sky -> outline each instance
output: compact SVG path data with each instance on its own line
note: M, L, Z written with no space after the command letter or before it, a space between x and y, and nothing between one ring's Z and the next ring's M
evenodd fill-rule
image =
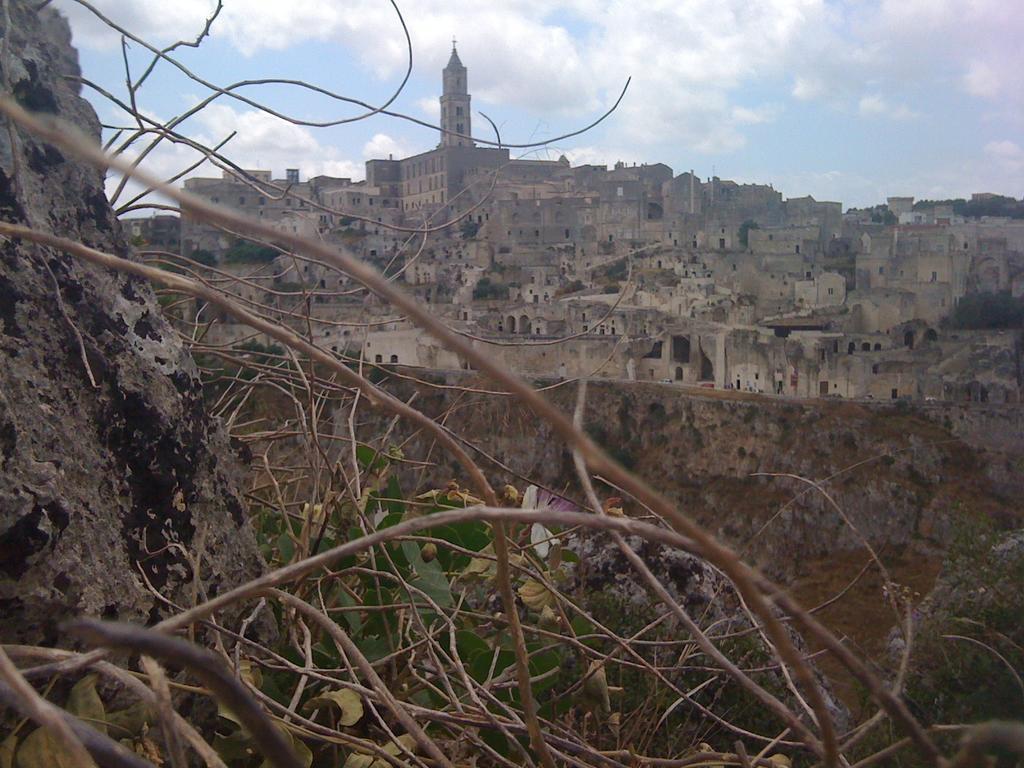
M1024 15L1019 0L650 0L350 0L223 0L224 7L199 48L182 46L170 54L181 67L161 61L135 96L142 113L160 120L175 119L212 95L211 88L268 77L306 82L334 94L381 106L404 78L409 56L399 12L412 35L412 76L390 109L432 123L437 121L441 74L456 37L460 58L468 68L475 136L493 140L493 131L477 111L490 115L508 143L542 142L585 126L611 106L630 77L623 103L605 122L581 136L513 154L554 159L564 153L575 163L666 162L677 174L691 169L701 176L771 184L785 195L842 201L844 207L874 205L895 194L929 198L968 197L979 190L1024 197ZM284 173L285 167L361 179L366 158L409 155L437 146L438 131L387 115L329 127L289 123L260 109L259 105L311 124L360 116L363 108L296 85L250 85L234 91L254 103L221 95L179 125L183 134L209 145L235 134L223 150L238 165ZM140 42L129 41L123 53L119 36L78 0L55 0L69 17L84 76L116 99L128 101L124 61L137 78L153 57ZM91 0L92 8L153 47L196 38L217 0ZM151 169L169 178L197 160L186 146L161 146L145 158ZM107 126L131 125L124 112L94 88L83 89ZM205 165L190 175L218 175ZM146 145L136 142L125 151L136 153Z

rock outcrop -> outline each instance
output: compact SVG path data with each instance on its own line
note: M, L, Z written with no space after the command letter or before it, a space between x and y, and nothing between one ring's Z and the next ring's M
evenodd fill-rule
M226 435L209 420L194 363L162 316L154 294L147 283L80 263L64 253L9 240L0 242L0 642L58 643L60 620L80 614L140 621L155 620L167 609L153 591L185 605L192 601L193 561L201 559L200 588L211 595L256 576L264 568L238 492L238 471ZM104 194L104 176L18 129L0 130L0 217L125 256L130 252ZM98 138L101 126L91 106L78 94L78 66L67 23L52 9L12 0L3 76L15 98L28 110L53 114Z

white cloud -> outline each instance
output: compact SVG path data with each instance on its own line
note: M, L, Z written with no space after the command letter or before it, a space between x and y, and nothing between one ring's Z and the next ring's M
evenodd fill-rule
M764 106L753 108L738 106L732 108L732 119L738 124L746 124L751 125L769 123L774 121L778 116L780 109L777 105L764 105Z
M212 103L179 127L181 133L203 146L212 147L234 132L234 136L221 152L235 164L247 170L271 170L276 177L283 177L285 169L297 167L303 179L322 174L359 180L365 176L364 159L386 156L389 146L403 152L402 145L384 134L378 134L364 146L361 158L348 157L336 147L324 144L316 138L311 130L257 110L237 110L225 104ZM165 142L145 158L145 168L150 173L166 179L176 175L203 156L186 145ZM197 176L220 176L221 170L209 163L205 163L177 181ZM131 181L118 202L123 203L142 189L137 183ZM108 195L115 190L121 178L113 173L107 180ZM126 157L135 157L135 152L128 151Z
M915 118L920 115L903 104L894 105L878 94L870 94L862 97L858 103L858 110L861 115L867 117L886 117L896 120L906 120Z
M1015 142L1007 140L989 142L984 148L985 154L1008 172L1016 174L1024 170L1024 150Z
M863 115L878 115L887 112L887 106L883 98L877 95L868 95L861 98L858 105L859 112Z
M607 106L630 74L634 79L626 101L614 119L626 141L648 144L671 137L674 142L703 151L724 151L744 145L740 127L765 120L758 108L730 103L730 93L752 77L783 70L786 50L799 47L799 40L820 13L824 0L766 0L752 5L745 0L651 0L640 13L630 0L511 0L482 6L472 0L412 0L401 7L410 29L419 71L438 71L447 60L451 33L460 34L459 52L470 67L470 86L475 98L496 105L557 118L582 119ZM246 56L262 50L282 50L310 41L329 41L379 77L396 77L405 66L406 54L402 32L391 6L376 0L353 0L345 5L317 0L252 0L229 2L212 29L212 37L228 41ZM183 0L181 14L161 0L95 0L104 12L160 42L195 35L215 0ZM87 45L116 44L115 36L104 37L75 9L76 39ZM433 120L438 106L425 98L416 105ZM70 7L74 0L58 0Z
M470 87L476 99L515 111L579 121L604 108L614 97L629 74L634 78L626 101L612 120L614 143L647 146L667 143L702 152L727 152L744 146L749 126L771 120L775 114L740 97L751 86L781 78L790 82L793 99L822 102L868 115L906 121L917 114L901 100L916 90L937 93L955 83L970 95L1024 107L1024 46L1019 45L1024 23L1017 4L1000 0L867 0L855 3L833 0L650 0L639 8L633 0L513 0L484 4L474 0L407 0L401 7L412 37L417 73L436 73L447 61L451 34L459 35L459 51L470 69ZM399 77L406 63L405 40L393 8L377 0L351 0L345 3L316 0L228 0L211 33L245 55L289 49L310 42L329 42L339 53L380 78ZM103 12L159 42L196 35L216 0L94 0ZM116 45L116 36L103 33L74 0L56 0L74 14L76 40L85 45ZM415 106L432 121L438 116L436 99L421 99Z
M1001 79L996 70L986 62L976 60L969 63L962 79L964 89L972 95L988 99L996 98L999 94L1002 86Z
M641 162L645 159L636 153L616 148L593 146L583 146L565 149L563 153L573 165L586 165L611 166L620 161L629 165ZM557 157L539 158L542 159L557 159Z
M182 39L194 40L203 29L206 20L216 7L216 0L177 0L171 5L153 0L92 0L97 10L115 24L152 44L163 45ZM98 49L113 49L119 46L120 34L83 6L71 0L56 0L54 5L68 16L72 26L74 45Z
M440 118L440 104L437 97L426 97L417 100L416 105L429 121L436 123Z
M791 90L793 97L800 100L811 100L819 98L825 93L826 89L824 82L819 78L809 75L802 75L795 78L794 84Z
M382 159L393 155L396 158L406 157L420 151L413 148L406 142L395 138L383 133L377 133L363 146L363 158L368 159Z

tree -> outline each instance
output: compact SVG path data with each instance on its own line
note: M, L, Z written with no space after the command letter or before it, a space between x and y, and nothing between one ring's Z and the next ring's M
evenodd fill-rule
M460 231L464 239L471 239L477 236L480 229L480 224L470 218L464 218L460 225Z
M760 228L759 224L755 221L747 219L740 226L738 235L740 244L743 248L747 248L750 230Z
M248 241L238 240L224 253L224 264L242 264L246 263L259 264L271 263L280 255L280 251L272 247Z
M950 328L981 330L1024 328L1024 297L1013 297L1009 291L997 293L986 292L966 295L961 298L947 322Z

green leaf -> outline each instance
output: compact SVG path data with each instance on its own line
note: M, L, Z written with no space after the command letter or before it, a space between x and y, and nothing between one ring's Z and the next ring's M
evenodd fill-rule
M611 713L609 689L604 664L596 660L591 663L583 683L581 694L582 703L589 709L607 715Z
M294 557L295 545L293 540L289 534L285 533L279 536L277 540L277 547L282 563L290 563Z
M396 476L392 475L388 480L386 488L386 495L389 500L386 505L389 512L395 514L404 515L406 510L406 506L402 499L404 499L399 483Z
M374 763L376 759L371 755L353 751L348 756L342 768L370 768Z
M386 638L375 636L367 636L356 642L359 649L369 661L373 662L378 660L391 653L391 648Z
M530 656L529 666L531 677L536 677L544 673L550 672L561 665L562 659L561 654L552 648L551 650L535 653ZM543 679L533 683L532 688L535 694L539 693L553 686L558 680L558 674L551 674Z
M456 632L456 645L459 655L464 663L471 662L480 654L489 654L491 650L490 646L475 631L465 630L460 630Z
M358 445L356 448L356 457L358 462L363 469L368 470L376 469L384 460L376 450L366 445Z
M332 704L338 707L341 713L339 723L343 726L354 726L363 716L364 710L360 695L351 689L342 689L334 691L324 692L306 702L303 710L310 712L319 708L328 706Z
M98 675L90 674L80 680L71 690L66 706L67 711L84 721L103 734L107 734L106 721L106 711L96 689Z
M518 588L518 593L524 604L531 609L538 611L542 611L544 607L553 605L555 601L554 595L540 582L533 579L527 579L522 586Z
M487 678L496 652L497 657L494 663L493 675L495 678L514 663L515 655L511 650L493 650L488 653L477 654L469 664L469 672L472 678L479 682L484 682Z
M412 585L421 590L442 608L451 607L454 603L448 580L441 566L436 560L429 562L423 560L419 546L415 542L407 541L402 543L402 550L405 557L416 574L415 578L410 581Z
M464 578L473 578L490 579L496 577L497 567L495 559L480 557L482 558L472 558L469 563L463 570L461 576ZM492 544L480 551L485 554L494 555Z
M241 731L237 730L226 737L216 733L212 746L217 753L225 763L229 764L249 761L258 753L248 736Z
M218 699L218 716L219 716L239 726L239 727L244 733L244 727L242 722L238 716L228 707L220 701ZM247 734L244 735L248 738Z
M487 729L481 729L480 738L500 755L507 758L511 758L511 747L508 741L503 734L495 730Z
M410 734L402 734L395 740L383 746L383 751L390 755L397 756L404 753L402 747L409 752L415 752L417 744L414 737Z
M352 634L358 634L361 630L363 623L360 616L359 611L345 611L334 614L337 617L341 617L341 621L335 618L335 620L343 629L347 627L348 631ZM348 591L339 587L335 593L335 603L341 607L353 607L358 604Z
M17 744L17 734L10 734L0 745L0 768L13 768L15 755Z
M262 675L260 667L253 664L251 659L240 659L239 666L239 675L241 679L258 689L262 687Z
M17 752L16 763L17 768L80 768L58 739L45 728L37 728L25 738Z
M148 706L141 701L129 707L107 714L106 721L112 738L119 739L128 737L135 738L141 735L146 725L152 722L152 715Z
M352 751L348 756L342 768L389 768L390 764L383 760L374 758L372 755L356 751ZM411 752L415 752L416 744L414 737L407 733L397 737L397 741L392 741L382 746L382 750L386 753L396 757L403 753L402 747Z
M313 646L314 658L314 663L321 668L335 668L340 666L340 658L333 640L328 636L324 636L319 643Z
M389 513L377 524L376 529L379 531L396 525L402 521L404 517L404 514ZM362 536L361 531L359 536Z
M293 750L298 758L300 764L305 768L310 768L313 758L311 750L287 728L277 726L278 730L288 739L290 740ZM272 763L265 759L261 764L259 768L274 768Z

